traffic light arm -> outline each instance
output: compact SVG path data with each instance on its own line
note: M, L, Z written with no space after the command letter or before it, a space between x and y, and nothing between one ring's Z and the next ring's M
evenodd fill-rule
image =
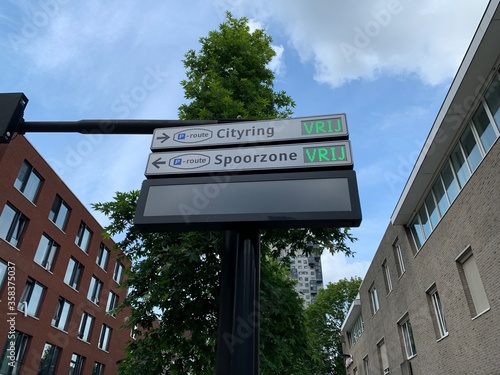
M39 132L69 132L90 133L111 134L151 134L158 128L176 126L202 125L233 122L246 121L241 119L198 120L90 120L68 121L52 121L30 122L24 121L24 110L28 102L27 97L22 93L0 93L0 143L9 143L14 133Z

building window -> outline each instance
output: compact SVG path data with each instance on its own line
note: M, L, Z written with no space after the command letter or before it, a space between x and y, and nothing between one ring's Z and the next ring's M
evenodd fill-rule
M59 229L64 230L71 209L63 200L59 195L56 195L51 210L49 214L49 218Z
M0 217L0 236L16 248L19 245L23 235L28 222L28 219L19 211L8 204L6 204Z
M73 258L70 258L64 280L65 283L73 288L77 290L79 285L80 278L84 268L82 264Z
M75 353L73 353L71 359L69 369L69 375L79 375L83 374L83 366L85 361L85 357L82 356Z
M115 265L114 271L113 274L113 279L119 284L121 283L124 266L120 263L122 262L117 261Z
M52 271L54 264L55 258L59 248L59 245L50 238L45 234L42 234L35 256L34 261L40 265L48 271Z
M369 358L370 357L366 356L363 359L363 363L364 375L371 375L371 371L370 367Z
M496 123L498 129L500 129L500 81L498 76L496 76L485 95L485 99L488 108L493 118Z
M88 249L92 235L92 231L89 228L85 223L81 222L75 241L75 244L78 246L86 253L88 252Z
M2 354L0 365L0 373L10 375L18 375L21 373L20 371L27 348L30 336L16 330L13 334L9 334L6 341ZM11 346L13 342L15 347L14 354L15 352L14 358L11 357Z
M73 304L66 300L62 297L59 297L51 324L55 327L60 329L66 331L67 326L73 305Z
M378 294L377 290L375 286L372 286L369 291L371 303L372 305L372 311L374 315L379 309L379 305Z
M414 357L417 353L411 325L410 321L408 317L406 317L400 324L401 331L407 359Z
M484 106L480 105L473 116L472 120L475 129L478 135L484 154L486 154L494 143L498 137L497 132L498 130L494 126L488 115Z
M106 307L106 312L109 313L114 309L117 307L119 298L117 294L111 291L110 290L108 297L108 299Z
M33 279L28 278L20 298L18 305L18 309L28 315L35 317L37 317L39 309L45 289L45 287Z
M46 343L43 351L37 375L56 375L57 364L59 357L61 349L53 344Z
M0 296L5 281L6 279L8 266L6 262L4 260L0 259Z
M96 259L96 264L98 264L101 268L105 270L106 268L109 257L110 252L109 249L107 249L103 243L101 243L98 252Z
M93 367L92 374L93 375L103 375L104 373L104 371L105 365L101 363L97 362L95 362Z
M434 314L434 321L437 328L438 338L444 337L448 335L448 331L439 294L434 284L427 292L431 301L432 307Z
M386 260L385 259L382 265L382 266L385 279L386 289L387 294L389 294L392 290L393 288L392 281L389 268Z
M30 164L25 161L22 166L14 184L15 187L20 191L32 202L34 202L42 182L42 179L38 173L34 169Z
M393 250L396 261L398 275L400 278L405 271L405 268L401 246L400 247L399 241L395 240L397 241L393 244Z
M101 330L98 344L98 348L102 350L107 351L108 349L111 333L111 328L104 324L103 323Z
M350 330L351 331L347 331L350 348L352 348L356 343L362 335L364 331L364 324L363 319L361 313L357 318Z
M384 340L382 340L382 341L378 343L378 350L380 363L383 370L383 374L385 375L389 375L390 373L390 369L387 351L386 345Z
M465 289L466 295L469 302L469 306L473 317L481 314L489 310L490 306L488 300L480 275L476 260L469 246L458 258L459 269Z
M89 342L93 325L94 319L91 315L85 312L83 312L80 323L78 331L78 338L82 339L84 341Z
M87 298L91 301L96 304L99 304L99 299L103 284L104 283L94 276L92 276L89 289L88 291Z

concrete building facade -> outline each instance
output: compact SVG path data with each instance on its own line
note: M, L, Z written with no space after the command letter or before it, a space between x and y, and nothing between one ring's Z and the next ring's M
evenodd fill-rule
M500 268L500 49L500 0L491 0L470 46L438 114L392 216L387 229L342 327L344 353L351 356L346 359L347 375L407 374L500 374L500 368L500 292L497 275Z
M117 362L125 356L124 351L131 332L120 328L126 316L126 311L113 315L111 311L126 295L126 290L119 286L123 283L126 260L121 259L121 252L113 249L114 241L102 237L103 229L82 204L23 136L18 134L9 144L0 144L0 374L16 375L47 374L84 374L103 375L117 373Z
M306 307L316 300L316 296L319 290L323 288L323 282L321 258L320 253L308 255L301 253L297 253L296 257L292 258L290 262L291 272L291 278L297 281L295 288L296 291L304 301L304 306Z

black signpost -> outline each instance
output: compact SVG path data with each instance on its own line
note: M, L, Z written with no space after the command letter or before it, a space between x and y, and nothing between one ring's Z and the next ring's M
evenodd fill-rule
M8 143L15 132L73 132L109 134L154 134L149 158L134 221L137 227L145 231L164 231L225 230L224 247L222 254L221 295L216 362L216 375L257 375L259 371L260 229L273 228L354 227L361 224L361 212L345 114L263 121L213 120L182 121L178 120L86 120L70 122L24 122L23 115L28 100L23 93L0 94L0 143Z
M259 354L260 230L270 228L357 227L361 221L361 212L345 114L291 119L185 127L175 127L155 130L145 174L148 179L143 182L135 218L135 225L144 231L175 230L225 230L224 248L222 253L221 294L216 362L216 375L257 375L259 371Z

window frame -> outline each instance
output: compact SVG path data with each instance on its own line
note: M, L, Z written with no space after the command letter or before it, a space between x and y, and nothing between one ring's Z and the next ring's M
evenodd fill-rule
M82 375L83 373L83 369L86 357L76 353L72 353L69 366L69 375Z
M408 314L402 319L400 320L399 324L401 332L403 343L405 350L406 359L410 359L416 356L417 354L416 346L413 332L411 323Z
M62 197L57 194L54 200L53 204L49 213L49 220L61 230L64 231L69 218L71 212L71 208L62 198ZM62 222L60 222L61 208L64 206L66 209L66 213Z
M123 274L124 270L124 266L118 259L115 264L115 265L113 273L113 280L119 284L123 283L122 282Z
M26 197L30 202L35 203L41 189L42 184L44 180L40 174L36 170L32 165L25 160L23 163L14 183L14 187ZM33 181L32 178L33 176L38 179L38 181L32 193L28 194L27 189L31 190ZM23 172L24 167L27 169Z
M48 271L52 272L60 246L50 237L43 232L34 257L34 262L40 265L40 266ZM44 245L45 249L41 248L43 238L48 242ZM38 255L42 252L43 254Z
M106 310L105 310L109 315L114 316L114 314L109 313L116 308L118 306L119 296L118 294L113 292L114 291L110 291L108 295L108 298L106 306Z
M372 312L374 316L378 311L379 311L380 307L378 296L378 292L376 286L374 285L372 285L369 290L371 304L372 306Z
M72 311L74 306L71 302L60 296L56 305L56 307L51 323L52 326L61 330L65 332L67 331L68 322L70 321ZM61 317L65 316L64 320L61 325Z
M96 258L96 263L101 269L106 270L109 260L110 255L110 251L101 241Z
M108 350L112 332L112 328L105 324L104 323L101 327L100 336L99 334L98 348L102 350L107 352Z
M26 315L33 317L38 317L38 314L45 295L46 287L34 279L29 277L26 282L24 286L23 291L19 300L17 308ZM35 290L40 291L35 294L36 299L33 298L33 294ZM34 303L37 306L33 306Z
M62 349L56 345L49 343L45 343L40 362L39 368L37 374L46 375L57 375L56 371L58 366L59 358ZM47 368L45 369L41 367L44 362L47 351L50 356Z
M440 297L437 288L434 283L427 291L432 307L433 315L435 324L437 329L436 332L438 335L438 340L445 337L449 334Z
M20 245L27 228L29 220L23 213L8 202L5 205L1 215L0 216L0 230L2 229L2 225L6 217L6 209L10 209L13 214L10 219L10 224L8 224L8 229L3 236L0 232L0 237L2 238L16 248L19 248L19 244ZM7 224L3 227L7 229Z
M87 295L87 299L94 303L94 304L99 305L100 299L100 295L102 291L103 287L103 282L98 278L94 275L92 275L92 277L90 281L89 287Z
M8 337L7 337L2 354L0 361L0 371L4 371L10 375L19 375L20 373L21 367L25 358L31 337L25 333L17 330L14 333L16 337L15 340L12 340ZM15 351L16 355L15 366L10 366L9 363L11 362L7 354L10 348L10 342L15 341Z
M392 279L391 277L390 270L389 268L387 259L386 258L382 264L382 265L384 276L385 283L386 285L386 289L387 295L391 293L393 289Z
M65 284L69 286L73 289L78 290L84 269L84 265L73 257L70 257L64 278L63 280ZM73 261L73 266L70 273L70 265ZM69 274L71 275L68 277Z
M95 320L93 316L88 313L84 311L81 316L81 317L77 334L77 338L78 338L83 341L90 343L90 341L92 334L93 327Z
M88 252L90 245L92 239L93 233L89 226L87 225L82 221L81 222L75 239L75 243L84 253L88 254Z

